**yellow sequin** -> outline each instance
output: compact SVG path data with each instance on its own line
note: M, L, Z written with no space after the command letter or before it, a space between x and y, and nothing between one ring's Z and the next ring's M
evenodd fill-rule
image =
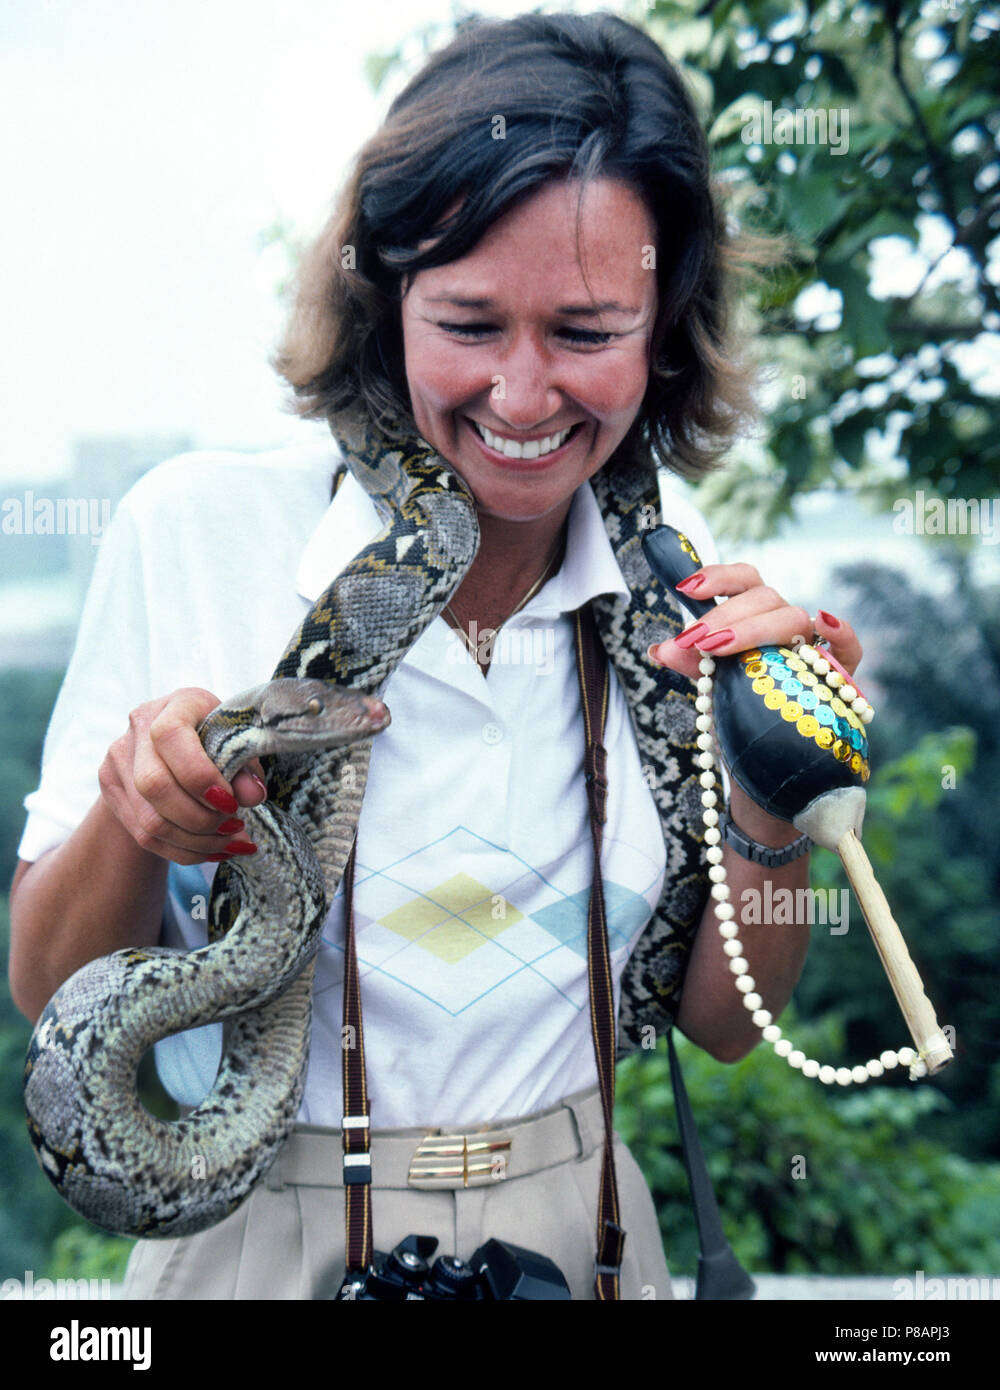
M753 692L759 695L764 695L774 689L774 680L769 676L762 675L754 679L752 683Z
M774 710L779 708L786 703L787 699L785 692L776 689L772 689L764 695L764 701L767 708Z
M851 757L850 762L851 770L856 774L860 774L862 763L862 759L859 753L855 751Z
M825 684L817 684L815 687L815 694L821 699L825 701L829 701L833 699L833 693Z
M863 759L861 769L861 777L863 782L868 782L870 775L870 768L868 763Z
M746 664L746 673L748 677L755 678L765 676L768 669L766 663L759 661L754 661Z
M846 761L852 756L852 750L850 745L843 740L837 739L833 746L833 751L836 758L840 761Z
M831 707L836 715L841 718L846 718L848 713L847 705L837 697L831 698Z
M834 736L832 730L825 726L820 728L814 737L818 746L825 749L832 747L834 740Z
M812 715L804 714L797 721L796 727L801 736L810 738L814 738L821 727L818 722Z
M802 684L811 687L816 687L818 684L818 677L810 670L804 669L799 672L797 677Z
M758 648L744 653L739 657L744 664L748 664L752 662L756 662L761 659L762 653Z
M790 700L781 709L782 718L789 722L793 723L805 714L801 705L794 700Z

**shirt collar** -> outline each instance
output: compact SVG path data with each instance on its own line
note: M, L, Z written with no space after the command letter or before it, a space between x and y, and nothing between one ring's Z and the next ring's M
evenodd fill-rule
M575 610L598 594L611 593L628 600L629 590L613 553L600 510L589 481L579 486L572 500L568 520L566 555L562 567L520 611L533 617L551 617ZM297 591L312 604L354 557L380 533L384 526L372 500L349 471L302 552L296 579Z

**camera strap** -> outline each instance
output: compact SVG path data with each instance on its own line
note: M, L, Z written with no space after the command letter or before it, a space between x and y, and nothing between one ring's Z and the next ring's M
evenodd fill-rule
M598 1301L620 1300L619 1277L626 1233L621 1225L613 1149L613 1122L615 1079L616 1022L601 866L603 827L607 819L607 756L603 741L609 694L609 667L589 602L575 613L577 663L585 726L585 772L593 849L593 877L588 912L588 972L593 1042L601 1095L605 1138L598 1203L595 1295Z

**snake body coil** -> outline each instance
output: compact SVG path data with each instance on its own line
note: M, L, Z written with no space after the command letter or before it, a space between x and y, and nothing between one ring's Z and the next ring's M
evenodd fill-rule
M29 1048L25 1092L29 1129L43 1168L73 1208L107 1230L131 1234L184 1235L200 1230L223 1218L268 1168L296 1116L304 1083L310 1019L311 967L329 905L323 871L311 842L292 818L266 802L243 815L259 853L236 868L240 902L231 929L202 949L188 952L157 948L121 950L85 965L60 988L39 1019ZM336 745L369 737L389 723L386 707L359 694L339 692L318 681L283 680L247 692L212 713L200 729L204 746L228 781L252 756ZM140 1060L151 1044L168 1034L222 1020L232 1020L217 1081L205 1101L189 1116L173 1124L154 1117L138 1101L135 1079ZM318 802L339 789L316 783Z

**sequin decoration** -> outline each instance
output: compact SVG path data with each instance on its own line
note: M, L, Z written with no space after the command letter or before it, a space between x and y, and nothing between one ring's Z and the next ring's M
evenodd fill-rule
M866 728L859 716L790 649L767 647L744 652L740 658L755 695L761 697L768 709L779 711L783 720L794 725L800 736L814 741L818 747L830 752L841 762L848 763L852 772L864 782L870 777Z
M690 557L695 565L701 568L702 563L691 541L683 534L679 532L677 534L678 540L682 548Z

